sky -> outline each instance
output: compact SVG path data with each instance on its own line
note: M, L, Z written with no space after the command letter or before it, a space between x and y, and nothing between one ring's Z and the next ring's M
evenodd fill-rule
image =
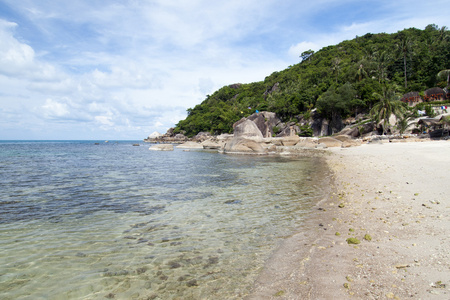
M295 0L276 1L272 0L97 0L0 0L0 140L142 140L155 131L163 133L187 116L186 111L205 100L207 96L225 85L261 81L275 71L280 71L300 62L300 53L310 49L317 51L324 47L370 33L392 33L411 27L423 29L430 24L449 27L448 0L378 0L317 0L313 1Z

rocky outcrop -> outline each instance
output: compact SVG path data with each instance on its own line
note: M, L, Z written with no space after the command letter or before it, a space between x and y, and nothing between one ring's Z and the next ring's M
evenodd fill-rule
M363 124L356 124L350 125L346 127L341 131L340 130L339 135L345 135L349 136L353 138L356 138L367 134L373 132L374 128L374 122L367 122Z
M268 152L263 147L261 143L263 140L263 136L256 124L252 121L245 118L234 124L234 137L224 145L224 153L257 153L262 154Z
M276 127L281 124L281 120L277 117L275 113L271 112L264 111L264 112L255 113L248 117L248 119L252 121L256 124L263 136L263 137L267 138L268 137L272 137L274 134L273 128Z
M272 153L298 155L298 154L311 149L323 149L329 147L353 147L361 144L361 141L355 141L352 137L357 136L355 129L359 133L365 131L365 128L372 128L372 123L356 126L355 121L361 122L359 117L346 120L347 124L354 126L343 131L336 137L326 137L321 139L310 137L299 137L302 131L308 133L311 120L316 120L317 129L320 134L325 135L331 130L326 119L322 118L316 111L311 111L311 118L307 115L298 117L296 121L284 123L277 117L275 113L263 111L256 113L233 124L234 134L222 134L218 136L214 136L207 132L201 132L189 139L181 133L175 134L172 127L158 142L165 143L183 143L176 148L193 149L213 149L228 153L265 154Z

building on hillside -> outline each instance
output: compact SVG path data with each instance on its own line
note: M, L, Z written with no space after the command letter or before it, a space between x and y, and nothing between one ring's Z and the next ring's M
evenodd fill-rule
M424 101L428 102L433 101L442 101L447 99L447 94L443 89L438 87L433 87L435 88L431 88L425 91Z
M414 106L418 104L419 103L423 102L423 100L420 95L419 92L410 92L406 94L400 99L403 102L407 103L410 106Z

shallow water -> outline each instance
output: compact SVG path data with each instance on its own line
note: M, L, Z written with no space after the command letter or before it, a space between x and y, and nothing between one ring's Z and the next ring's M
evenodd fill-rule
M0 142L0 299L95 299L99 298L134 299L239 299L247 294L264 263L283 239L301 229L303 220L314 204L324 196L327 180L325 164L317 158L301 158L295 159L276 157L232 156L209 152L175 150L171 152L148 151L148 144L133 148L133 142L99 142L68 141L64 142Z

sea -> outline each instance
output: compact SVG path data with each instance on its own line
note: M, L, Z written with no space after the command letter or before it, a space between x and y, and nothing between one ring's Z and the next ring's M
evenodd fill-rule
M293 234L305 230L304 221L313 210L313 206L326 195L329 178L324 160L316 157L299 157L228 155L210 151L189 151L176 148L172 151L149 151L149 144L141 141L0 141L0 299L242 299L249 293L258 275L273 253Z

